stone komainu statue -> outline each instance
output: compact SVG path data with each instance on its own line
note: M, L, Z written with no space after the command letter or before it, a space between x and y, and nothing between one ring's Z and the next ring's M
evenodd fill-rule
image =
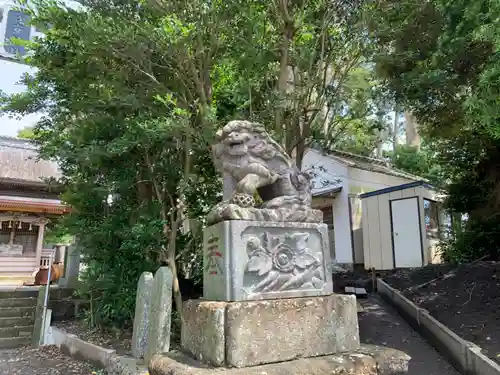
M231 121L216 134L216 142L213 146L214 161L216 168L223 174L224 194L224 201L215 207L208 217L209 224L224 220L237 220L321 222L322 218L321 211L311 209L311 187L309 176L299 171L293 162L280 145L269 136L262 125L246 121ZM254 197L257 192L264 203L255 208L256 204Z

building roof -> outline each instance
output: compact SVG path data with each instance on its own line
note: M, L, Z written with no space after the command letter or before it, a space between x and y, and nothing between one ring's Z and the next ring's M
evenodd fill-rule
M438 191L440 190L425 181L417 181L413 182L390 187L369 192L359 195L360 198L365 198L383 194L387 194L393 192L416 187L422 186L430 190Z
M319 197L317 198L323 197L327 198L330 197L334 197L339 193L342 191L342 186L338 184L335 184L334 186L326 190L322 190L314 192L312 194L313 197Z
M55 199L31 198L7 196L0 195L0 210L7 211L37 213L60 215L71 211L70 208L59 200Z
M61 177L61 172L56 162L38 159L39 155L37 147L32 141L13 137L0 136L0 181L22 184L23 183L43 183L44 179Z
M416 181L427 181L426 179L400 170L393 168L389 162L385 160L369 157L359 155L348 152L336 150L332 150L324 151L318 148L313 148L314 150L339 162L347 166L360 169L384 174Z

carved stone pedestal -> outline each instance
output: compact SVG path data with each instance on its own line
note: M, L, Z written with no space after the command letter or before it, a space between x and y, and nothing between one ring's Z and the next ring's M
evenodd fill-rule
M170 353L152 358L149 364L150 375L322 375L327 374L392 375L407 370L408 356L398 352L393 356L391 351L382 350L381 354L366 352L360 347L356 300L354 296L333 295L330 254L327 225L322 224L322 212L312 208L311 184L308 176L300 171L279 144L268 135L263 125L244 121L231 121L217 132L213 149L215 166L221 173L224 181L223 202L214 207L207 217L207 223L212 225L204 230L204 300L187 301L184 306L181 341L184 353ZM257 207L255 197L257 193L262 201Z
M181 341L182 347L194 357L215 366L244 367L270 363L281 362L303 357L314 357L358 349L360 345L359 337L356 300L354 296L340 295L256 301L230 302L212 302L197 300L186 301L184 308L184 323L182 328Z
M215 301L238 301L328 295L333 292L331 273L327 266L331 265L327 226L323 223L263 222L235 220L221 222L204 229L204 299Z

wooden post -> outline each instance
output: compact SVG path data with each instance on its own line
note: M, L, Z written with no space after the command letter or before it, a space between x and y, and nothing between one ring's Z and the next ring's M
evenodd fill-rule
M39 225L38 235L36 247L36 268L39 268L42 254L44 233L45 223L46 222L41 222L37 225Z
M14 243L15 233L16 227L16 223L13 219L11 222L11 227L12 225L10 236L9 245L13 245Z

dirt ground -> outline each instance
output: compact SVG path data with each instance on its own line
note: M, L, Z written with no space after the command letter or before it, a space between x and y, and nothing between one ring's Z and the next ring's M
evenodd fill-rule
M450 265L434 265L412 270L399 270L384 279L388 284L403 292L405 296L421 307L426 309L437 319L463 338L480 346L485 354L500 364L500 262L478 262L476 263L454 267Z
M94 368L89 364L75 360L63 354L54 346L50 346L36 349L27 347L7 350L0 350L0 375L89 375L93 374L98 375L105 375L105 372Z
M366 299L358 299L363 309L358 315L359 319L360 337L362 343L380 345L400 350L407 354L411 357L407 375L460 375L457 371L422 337L407 324L397 311L383 302L379 296L375 295L371 295Z
M71 320L69 321L63 321L54 323L56 327L63 329L67 332L75 335L85 341L110 349L114 349L118 355L127 356L131 356L131 346L132 330L117 330L116 332L108 331L91 330L82 322L78 320Z

